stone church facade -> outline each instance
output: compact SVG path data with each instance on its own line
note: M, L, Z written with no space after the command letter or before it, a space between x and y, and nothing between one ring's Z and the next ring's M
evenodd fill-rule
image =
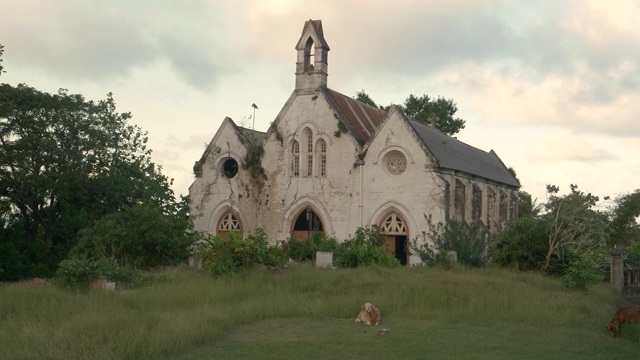
M266 133L237 126L232 119L226 117L202 156L194 165L195 179L189 190L191 213L196 216L194 223L196 230L222 235L230 231L242 231L245 235L260 227L265 230L271 241L307 237L314 232L321 231L340 240L352 238L357 228L378 225L384 231L388 247L405 264L419 263L418 257L407 255L405 240L415 238L428 229L427 215L435 223L451 219L482 224L491 232L497 231L508 219L517 216L517 193L520 185L493 151L485 152L446 135L434 128L405 116L399 107L393 106L386 112L362 103L327 87L329 46L324 38L320 20L309 20L305 24L299 41L296 46L297 56L295 89Z

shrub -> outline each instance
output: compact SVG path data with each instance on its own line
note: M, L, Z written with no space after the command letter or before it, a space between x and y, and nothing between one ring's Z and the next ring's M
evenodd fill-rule
M562 281L568 288L586 292L589 285L595 284L603 280L603 276L598 273L598 268L596 262L589 257L584 257L576 258L570 265L562 277Z
M400 265L400 262L390 253L384 250L384 237L380 228L376 226L368 228L358 228L354 237L342 243L334 252L334 256L337 265L343 267L352 268L375 264L386 267L395 267Z
M440 222L434 225L429 217L425 216L428 222L429 228L429 232L423 232L421 237L417 237L412 240L409 245L411 250L418 256L425 265L432 266L444 263L447 251L455 251L457 254L457 261L462 264L470 266L480 267L485 265L487 261L487 231L480 225L475 223L470 225L464 222L460 222L451 220L445 223Z
M92 260L84 258L72 258L61 262L55 276L56 281L64 287L75 289L87 288L95 279L103 277L117 283L124 283L126 284L135 282L140 276L138 272L130 268L120 266L115 260L104 258L97 260Z
M320 251L335 252L340 246L336 239L319 232L313 234L310 238L303 240L291 239L289 242L289 257L296 261L306 261L315 259L316 252Z
M203 261L203 267L217 275L227 273L234 273L254 266L258 264L281 268L285 267L288 256L288 243L284 242L277 242L276 245L269 245L266 234L263 229L259 228L252 234L245 238L238 232L231 232L225 237L217 236L213 236L208 239L200 251L200 255Z
M549 228L546 222L538 218L530 217L523 217L510 220L502 231L494 235L493 243L489 250L489 255L493 264L519 271L541 270L545 262L545 258L548 250L548 244Z
M119 212L107 215L94 223L93 227L82 230L79 234L79 241L71 253L72 257L84 257L95 260L106 258L113 259L123 266L131 266L144 269L157 266L174 265L187 260L189 253L189 249L196 239L196 234L189 232L189 225L186 219L178 216L163 213L161 209L152 205L143 204L127 208Z

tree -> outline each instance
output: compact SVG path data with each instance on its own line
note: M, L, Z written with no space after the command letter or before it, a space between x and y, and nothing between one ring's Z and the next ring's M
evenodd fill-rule
M356 93L356 100L357 100L361 102L374 107L378 107L386 111L387 109L381 106L379 106L372 100L368 94L366 94L364 90L362 90Z
M412 93L405 101L401 108L406 115L411 117L426 124L432 125L444 133L451 136L457 133L465 127L465 120L453 117L458 110L456 103L451 99L446 99L442 97L434 99L425 94L420 97L416 97ZM379 106L362 90L356 94L356 99L364 103L387 111L389 107Z
M636 220L640 215L640 189L636 189L635 191L618 197L614 200L615 206L609 212L609 216L611 221L610 226L610 244L626 244L630 242L640 242L640 225Z
M607 243L607 235L606 230L608 223L606 214L593 210L599 200L597 196L579 191L577 185L570 184L571 192L563 196L557 196L559 188L553 185L547 185L547 191L549 195L549 199L545 206L547 213L543 216L549 225L549 232L547 252L542 270L543 273L548 273L552 256L553 254L568 264L574 258L581 258L598 256L604 251Z
M103 216L142 203L153 204L167 214L179 214L179 207L170 188L171 182L150 159L150 150L146 148L147 136L138 126L128 124L131 113L118 113L111 93L101 102L87 101L79 94L69 95L65 89L55 94L42 92L23 84L14 87L7 84L0 84L0 212L0 218L5 219L2 241L12 240L12 245L2 244L13 251L32 254L24 261L39 262L46 261L49 271L54 270L58 262L65 258L70 248L75 244L78 232Z
M537 203L537 199L533 200L531 194L525 191L518 191L518 217L535 217L539 216L542 210L542 204Z
M547 275L560 276L568 287L584 291L588 285L601 278L600 269L605 265L602 261L606 258L609 220L606 213L596 210L600 204L597 196L580 191L577 185L572 184L570 194L559 195L559 186L547 185L548 198L547 203L543 204L544 214L540 214L540 206L531 201L531 196L525 192L521 192L519 200L520 218L510 220L502 231L494 236L493 243L489 252L493 263L498 265L520 270L529 270L536 269Z

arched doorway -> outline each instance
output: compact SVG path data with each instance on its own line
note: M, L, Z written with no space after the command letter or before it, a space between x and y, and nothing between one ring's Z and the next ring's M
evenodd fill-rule
M385 250L394 254L395 257L400 261L402 265L408 265L408 256L407 245L408 233L406 223L400 215L395 212L392 212L383 218L383 220L379 226L385 234Z
M320 218L309 206L299 212L293 223L293 227L291 233L291 238L299 240L303 240L311 237L315 233L324 231L324 227Z
M226 236L229 232L234 231L242 233L242 225L236 213L231 210L227 210L220 218L218 222L216 230L218 236Z

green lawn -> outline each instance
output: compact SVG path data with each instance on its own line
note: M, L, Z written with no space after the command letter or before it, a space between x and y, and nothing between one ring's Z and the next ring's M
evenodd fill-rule
M0 359L389 359L640 359L640 328L636 325L625 327L620 338L613 338L605 329L617 306L624 303L608 284L597 285L587 294L566 290L559 281L534 274L515 273L499 269L454 269L406 268L388 269L376 267L347 270L316 270L309 264L297 264L278 275L258 269L240 274L218 277L184 268L167 269L154 284L141 289L114 292L71 292L51 285L36 289L27 283L0 285ZM372 302L382 310L382 321L377 327L353 322L364 302ZM385 337L376 334L379 328L389 328L392 335Z

